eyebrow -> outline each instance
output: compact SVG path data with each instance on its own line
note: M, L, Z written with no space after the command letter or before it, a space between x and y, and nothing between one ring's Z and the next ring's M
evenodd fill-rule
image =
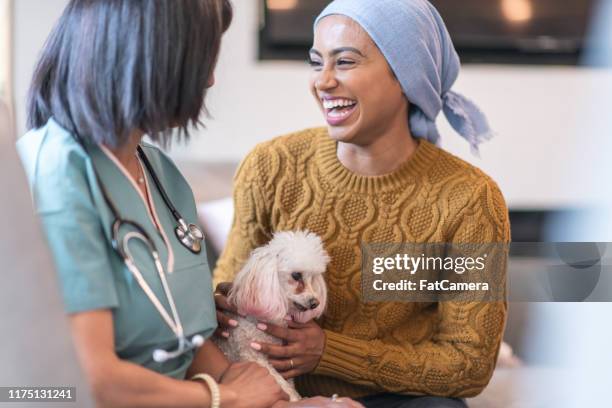
M329 57L334 56L343 52L352 52L361 56L361 57L365 57L365 55L359 50L353 47L342 47L334 49L333 50L329 52ZM322 57L322 53L317 50L313 48L308 52L318 55L320 57Z

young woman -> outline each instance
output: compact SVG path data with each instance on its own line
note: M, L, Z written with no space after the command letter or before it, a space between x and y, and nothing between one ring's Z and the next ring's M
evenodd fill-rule
M479 170L436 146L439 135L434 121L442 110L453 127L474 149L490 135L486 119L473 103L451 90L459 71L459 60L443 22L436 10L426 0L335 0L324 10L315 23L314 43L310 53L312 69L311 90L327 121L327 129L312 129L281 137L256 147L242 163L235 182L235 218L228 242L215 271L216 281L231 281L252 249L266 242L274 231L307 229L321 235L332 260L325 275L329 290L327 310L319 323L291 324L289 330L265 324L260 328L284 340L286 345L253 344L269 356L276 368L286 376L297 377L298 390L306 395L339 393L357 398L368 407L465 407L461 398L477 395L487 384L493 372L506 318L506 302L365 303L361 298L361 243L505 243L510 239L507 208L496 184ZM219 314L220 330L231 336L231 325ZM216 296L218 308L229 308L223 296ZM222 293L227 284L217 287Z

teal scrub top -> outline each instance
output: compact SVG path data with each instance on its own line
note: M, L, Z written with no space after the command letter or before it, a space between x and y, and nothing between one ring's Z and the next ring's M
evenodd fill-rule
M188 338L198 333L207 339L217 327L210 271L204 250L197 256L181 245L173 232L177 223L163 200L150 175L145 171L148 192L154 208L153 215L148 210L143 196L115 158L105 149L93 144L87 144L88 154L72 135L51 118L44 127L29 132L18 141L18 149L28 176L36 210L41 220L58 272L66 310L71 313L110 308L113 318L115 347L118 357L174 378L183 380L196 352L192 351L163 363L155 362L152 357L154 349L175 350L178 344L176 336L157 311L111 244L111 228L114 218L104 199L94 172L94 165L101 181L122 218L137 222L152 239L160 255L181 321ZM197 223L196 209L192 192L186 181L169 158L156 147L143 143L142 147L173 204L187 222ZM143 243L131 239L130 249L144 278L171 316L170 308L149 251ZM155 218L161 227L159 231L154 224Z

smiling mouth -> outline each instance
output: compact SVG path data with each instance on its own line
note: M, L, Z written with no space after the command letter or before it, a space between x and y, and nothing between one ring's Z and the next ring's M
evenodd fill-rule
M339 99L327 100L323 99L322 104L326 114L326 118L329 124L333 126L338 125L345 121L355 110L357 103L355 100L341 98Z

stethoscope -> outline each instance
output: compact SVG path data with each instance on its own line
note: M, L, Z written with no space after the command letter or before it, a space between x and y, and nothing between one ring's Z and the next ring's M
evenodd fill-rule
M200 335L194 335L191 339L187 339L174 299L169 287L159 253L153 241L141 226L134 222L121 217L117 208L111 200L94 167L94 172L103 196L114 217L111 229L111 242L113 247L121 256L125 264L149 299L165 322L178 339L178 346L176 350L168 351L161 349L155 349L152 356L155 362L161 363L177 357L189 351L200 347L204 342L204 338ZM200 253L204 234L196 225L186 223L167 195L152 166L142 148L138 146L137 152L140 159L144 164L163 200L178 224L175 229L175 233L180 243L186 248L195 254ZM128 244L132 240L140 241L145 245L151 254L168 303L170 307L171 316L148 284L135 262ZM120 230L128 226L133 230L127 233L120 239Z
M162 196L163 200L177 222L178 224L175 229L175 234L183 246L195 254L199 254L201 251L201 244L204 238L204 235L201 229L192 223L187 223L175 207L167 195L151 164L140 145L137 149L139 158L141 159L152 178L157 189Z

